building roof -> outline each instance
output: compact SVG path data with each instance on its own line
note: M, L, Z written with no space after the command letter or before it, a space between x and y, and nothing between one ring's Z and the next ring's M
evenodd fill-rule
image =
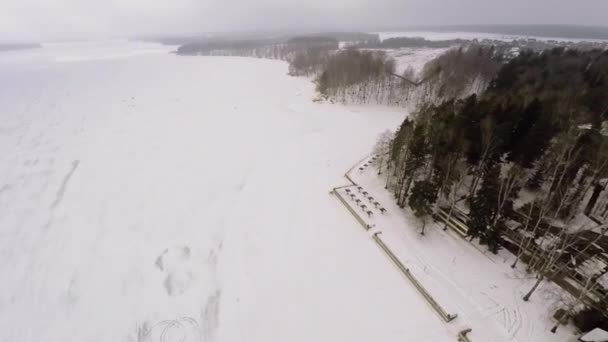
M604 289L608 289L608 272L599 277L597 281L599 285L603 287Z
M584 335L580 338L580 341L587 342L608 342L608 332L605 331L599 328L596 328Z
M608 264L598 255L594 255L588 259L583 262L579 267L579 272L584 275L590 277L594 275L604 273L605 269L608 268Z

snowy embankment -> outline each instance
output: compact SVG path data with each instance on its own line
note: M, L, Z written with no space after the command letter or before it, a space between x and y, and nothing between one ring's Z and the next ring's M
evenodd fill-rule
M464 327L472 328L469 338L473 341L563 342L576 340L570 327L560 327L555 335L549 331L555 323L549 315L572 298L553 284L546 282L539 288L530 302L523 302L522 297L534 284L536 278L522 270L509 268L515 256L504 250L497 255L491 254L483 247L465 240L450 230L444 232L440 223L427 224L426 235L419 235L421 224L409 211L397 207L391 194L384 189L384 181L370 161L366 159L354 167L347 175L358 185L342 188L337 191L370 227L369 235L380 233L379 237L409 271L447 312L458 314L458 318L446 325L453 331L459 331ZM382 214L379 208L386 208L386 213Z
M352 218L326 190L342 180L340 174L372 145L378 133L401 122L404 113L378 108L313 104L314 86L307 79L287 77L287 65L283 62L243 58L174 56L164 46L109 41L103 44L62 44L0 56L0 295L0 341L112 341L190 341L453 341L455 336L395 271L362 230L353 229Z

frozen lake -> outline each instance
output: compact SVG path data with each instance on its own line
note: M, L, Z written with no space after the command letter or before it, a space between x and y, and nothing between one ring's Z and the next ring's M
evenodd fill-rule
M447 329L392 266L328 191L342 182L343 172L369 151L380 131L398 126L405 113L378 108L359 108L313 103L314 85L308 79L288 77L285 62L223 57L179 57L168 53L172 47L119 41L112 42L45 45L42 49L0 53L0 327L0 341L181 341L399 341L454 341L455 333Z

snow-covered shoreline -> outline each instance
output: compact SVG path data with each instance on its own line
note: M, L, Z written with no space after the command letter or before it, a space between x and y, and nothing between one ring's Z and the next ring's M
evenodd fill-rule
M507 251L502 251L496 256L467 241L451 231L443 231L439 223L434 223L427 228L425 236L420 236L418 224L413 216L394 204L391 194L384 189L384 182L376 173L373 159L367 157L350 168L345 175L352 185L334 188L335 193L363 227L369 230L370 241L380 239L385 248L420 282L424 288L432 293L433 301L437 300L446 310L458 313L458 318L448 325L454 334L466 328L473 328L468 335L472 341L557 341L575 341L574 332L571 327L562 327L554 334L549 331L555 323L549 314L557 307L572 300L571 296L552 283L545 283L540 291L542 299L525 303L520 299L535 280L520 269L512 270L509 265L515 257ZM377 208L387 208L386 214L380 212Z

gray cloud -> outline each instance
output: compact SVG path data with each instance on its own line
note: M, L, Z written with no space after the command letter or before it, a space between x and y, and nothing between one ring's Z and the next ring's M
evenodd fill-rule
M491 24L501 23L512 24L568 24L605 25L605 15L608 11L608 1L604 0L424 0L225 0L60 0L56 1L40 0L2 0L0 11L0 41L21 40L43 41L53 39L95 38L125 36L161 34L193 34L212 31L275 30L307 30L369 29L410 25Z

